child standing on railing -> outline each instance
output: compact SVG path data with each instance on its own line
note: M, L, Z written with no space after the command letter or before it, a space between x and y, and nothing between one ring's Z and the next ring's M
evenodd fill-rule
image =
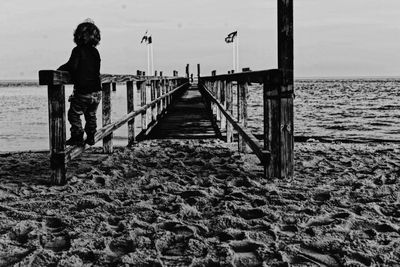
M85 131L87 136L86 143L90 145L95 145L95 136L97 124L96 113L101 97L100 62L101 61L99 53L96 47L101 39L100 35L100 31L93 21L88 20L78 25L74 33L74 41L77 46L73 48L71 56L67 63L57 69L67 71L70 73L74 86L73 94L69 97L70 107L68 111L68 119L71 125L71 138L66 141L66 145L73 145L84 146L83 136ZM84 131L82 127L80 115L84 115L86 122Z

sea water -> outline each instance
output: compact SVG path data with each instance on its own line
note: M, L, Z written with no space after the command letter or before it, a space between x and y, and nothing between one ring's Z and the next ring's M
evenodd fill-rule
M400 135L400 80L392 79L345 79L317 80L305 79L295 81L295 98L294 102L295 122L295 136L324 137L333 139L384 140L398 140ZM49 146L47 91L47 86L25 85L6 85L0 85L0 151L48 150ZM261 133L263 128L262 86L253 83L249 88L249 127L253 133ZM126 94L126 87L121 83L115 92L112 92L112 120L114 121L127 113ZM127 128L125 124L114 133L114 145L127 145ZM101 103L98 112L98 128L101 128ZM66 98L72 93L72 86L66 86ZM140 131L140 117L136 117L135 126ZM139 106L139 100L136 89L135 106ZM67 121L67 138L69 138L69 125ZM66 111L70 105L66 100ZM97 145L101 145L100 141Z

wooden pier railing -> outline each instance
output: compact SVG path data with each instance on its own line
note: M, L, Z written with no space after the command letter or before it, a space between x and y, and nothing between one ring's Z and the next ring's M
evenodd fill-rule
M292 172L290 164L284 160L283 154L292 154L291 146L283 145L286 142L291 141L285 139L283 135L287 133L292 134L289 116L282 114L282 99L292 98L294 94L283 92L280 89L283 84L283 71L276 69L261 71L249 71L240 73L216 75L214 70L213 75L199 78L199 87L205 97L208 101L208 107L213 113L222 131L226 131L226 142L232 142L233 138L233 130L237 131L238 143L238 150L241 152L246 152L246 143L265 167L265 175L268 177L277 177L290 176ZM263 96L263 119L263 145L247 127L248 112L247 112L249 92L248 87L250 83L258 83L262 85L263 90L259 94ZM233 98L235 94L237 98L235 102ZM236 119L234 116L234 108L236 112Z
M251 71L247 68L241 73L230 72L224 75L216 75L216 71L212 71L212 76L200 77L200 64L198 67L199 87L208 101L209 109L215 114L216 120L220 122L220 128L226 128L227 141L231 143L233 128L238 134L238 147L241 152L246 151L246 142L264 165L265 177L270 178L293 177L294 171L294 145L293 102L294 98L293 67L294 56L293 47L293 0L277 0L278 6L278 21L277 25L278 45L278 68L264 71ZM263 100L263 145L247 128L247 111L248 87L249 83L263 83L263 91L259 93ZM235 87L237 98L236 105L237 111L237 118L233 118L233 91Z
M113 149L113 132L126 123L128 124L128 144L133 144L138 136L143 136L147 134L152 127L154 127L178 94L187 88L188 84L188 78L178 77L178 73L174 70L174 77L150 76L143 76L142 72L138 71L138 75L102 75L102 119L103 127L96 132L95 137L95 143L103 139L103 149L105 153L112 153ZM41 70L39 73L39 85L48 85L49 128L50 154L50 162L52 173L52 183L57 184L64 184L66 181L66 164L71 160L81 154L89 146L80 147L76 146L67 148L65 144L66 138L65 91L64 85L73 83L68 72L51 70ZM112 121L111 116L111 90L116 90L116 83L125 83L127 91L127 114L117 120ZM135 133L135 117L141 115L141 129L140 133ZM135 108L134 89L138 90L140 99L140 107ZM147 113L151 113L151 119L148 119ZM147 95L150 95L150 99L147 99Z

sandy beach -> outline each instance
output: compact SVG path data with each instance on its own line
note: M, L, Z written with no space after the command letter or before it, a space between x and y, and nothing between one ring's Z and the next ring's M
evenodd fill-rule
M19 153L3 154L0 158L0 266L155 266L394 266L400 262L400 181L400 146L391 144L369 144L296 143L296 173L293 180L262 180L262 169L253 155L241 155L235 151L235 146L216 140L154 140L140 143L131 148L117 148L113 155L103 155L98 147L70 163L68 170L69 182L64 186L48 186L49 166L47 153Z

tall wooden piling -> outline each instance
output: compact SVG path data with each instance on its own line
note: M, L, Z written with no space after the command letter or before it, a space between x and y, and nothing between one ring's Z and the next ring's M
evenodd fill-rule
M294 81L293 71L294 67L293 21L293 0L278 0L278 68L283 70L283 83L281 87L281 114L280 123L281 135L280 133L281 147L280 159L281 161L281 177L293 177L294 171L294 123L293 119Z
M144 81L138 81L138 85L140 88L140 93L141 97L140 101L141 103L141 107L145 106L146 104L146 82ZM142 133L147 127L147 110L145 110L142 112L141 119L141 127Z
M215 96L218 101L221 102L221 81L216 81L214 82L215 88ZM221 124L222 114L220 109L215 105L216 111L215 109L216 115L217 123L219 123L219 128L222 128Z
M102 123L103 127L111 123L111 83L105 83L103 84L102 97ZM109 135L103 138L103 147L104 153L112 153L113 151L113 145L112 141L113 133L110 133Z
M221 82L220 80L220 101L224 109L226 109L226 81L222 80ZM221 121L220 126L221 130L225 130L226 128L227 121L225 116L223 115L221 111L220 115Z
M247 110L248 104L247 106L248 92L248 83L246 82L241 82L239 83L238 84L238 118L239 122L241 122L245 128L247 128L248 120L248 114ZM241 137L239 135L238 142L238 148L239 152L247 152L245 140Z
M272 84L264 83L264 148L271 152L269 164L265 166L265 177L289 178L293 177L294 167L294 144L293 103L294 90L293 81L293 60L294 56L293 47L293 0L278 0L278 67L282 74L282 80L281 84Z
M226 86L226 109L232 116L233 110L233 98L232 87L232 83L231 81L227 81ZM229 144L230 143L233 141L233 127L231 123L227 121L226 126L226 140Z
M48 85L48 102L49 122L50 156L51 178L52 183L58 185L66 184L65 154L66 129L65 122L65 92L64 85Z
M134 111L135 109L135 105L134 90L133 81L129 81L126 83L127 89L127 112L129 113ZM129 121L128 122L128 146L130 146L134 144L136 135L135 132L135 117L134 117Z

